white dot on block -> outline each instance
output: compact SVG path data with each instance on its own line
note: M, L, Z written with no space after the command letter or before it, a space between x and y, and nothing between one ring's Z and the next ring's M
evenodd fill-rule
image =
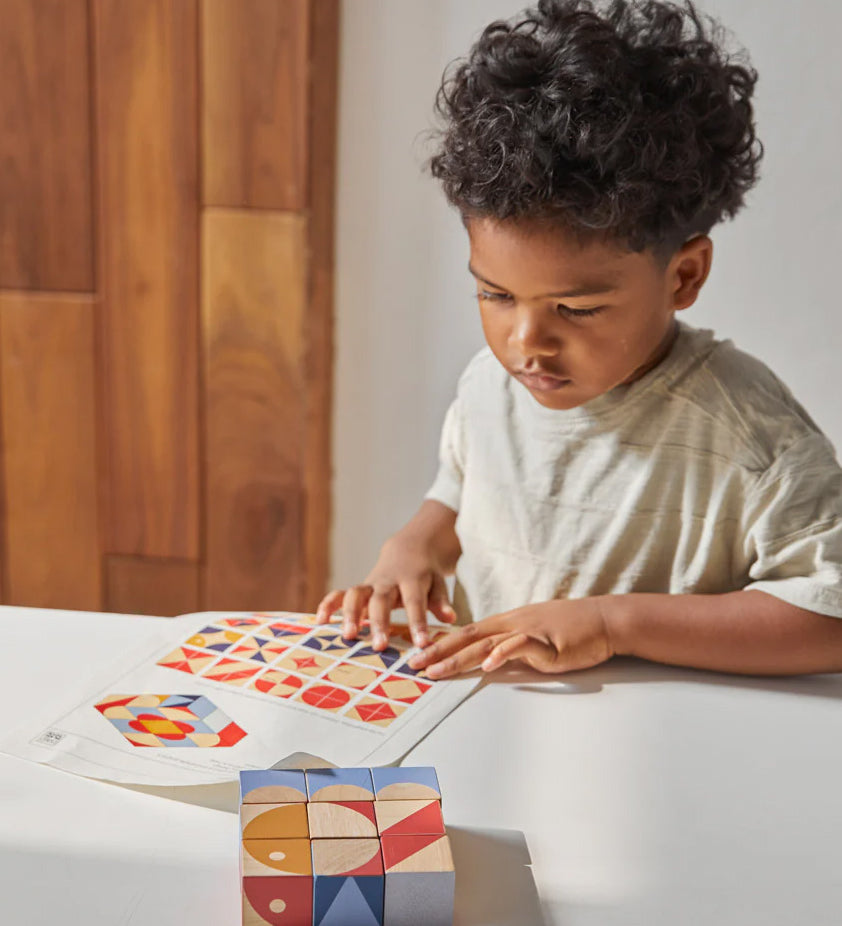
M281 913L285 910L287 905L283 900L278 898L271 901L269 906L271 911L274 913Z
M286 853L279 851L272 851L269 856L271 860L276 861L281 861L286 858Z

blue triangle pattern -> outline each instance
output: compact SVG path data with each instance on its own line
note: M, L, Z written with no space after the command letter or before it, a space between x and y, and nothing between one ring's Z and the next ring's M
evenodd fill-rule
M319 883L316 893L316 907L314 911L314 926L382 926L382 878L367 877L319 878ZM380 909L380 917L373 907Z

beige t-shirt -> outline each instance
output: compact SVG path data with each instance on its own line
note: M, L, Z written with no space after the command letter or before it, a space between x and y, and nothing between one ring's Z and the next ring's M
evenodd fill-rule
M617 388L576 409L558 411L542 407L519 382L509 376L486 347L467 366L443 425L438 476L427 495L458 512L456 527L463 551L457 569L454 602L462 620L477 619L524 605L557 598L635 592L715 594L754 588L815 612L842 618L842 474L831 444L775 375L761 362L708 332L682 324L668 358L635 383Z

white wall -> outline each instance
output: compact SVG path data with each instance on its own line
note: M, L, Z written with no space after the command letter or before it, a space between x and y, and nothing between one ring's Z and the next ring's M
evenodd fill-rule
M332 541L333 584L362 581L385 537L413 513L435 472L439 426L462 366L482 342L467 264L467 245L457 216L447 208L435 182L419 170L425 152L422 134L431 124L433 99L445 63L463 54L486 22L518 11L518 0L345 0L343 11L337 221L336 359L334 409L334 515ZM842 60L837 39L842 32L842 5L825 0L704 0L699 7L720 17L748 49L761 77L756 94L757 129L766 147L761 180L740 216L714 231L715 259L712 274L698 303L684 316L690 323L715 330L766 361L784 379L837 445L842 449L841 353L842 343L842 158Z

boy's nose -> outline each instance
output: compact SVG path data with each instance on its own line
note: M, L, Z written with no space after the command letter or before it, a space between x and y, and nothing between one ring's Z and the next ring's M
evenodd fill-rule
M541 355L546 356L556 354L559 349L559 340L556 332L544 311L527 307L518 307L511 336L514 345L520 352L524 358Z

